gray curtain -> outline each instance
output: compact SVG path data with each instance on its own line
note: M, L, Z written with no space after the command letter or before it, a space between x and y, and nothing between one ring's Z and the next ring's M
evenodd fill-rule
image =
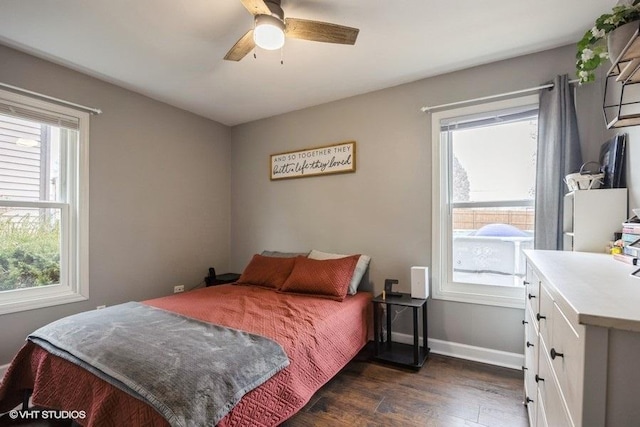
M573 92L569 84L568 74L555 77L553 88L541 91L539 110L535 208L535 233L534 244L536 249L562 250L563 196L568 191L563 179L567 174L579 171L582 164L582 158L578 132Z

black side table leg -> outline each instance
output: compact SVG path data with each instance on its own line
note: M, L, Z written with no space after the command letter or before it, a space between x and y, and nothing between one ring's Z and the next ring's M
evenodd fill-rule
M379 357L379 344L381 337L381 333L379 321L379 304L375 302L373 304L374 313L373 311L374 321L374 355Z
M419 364L419 342L418 319L418 307L413 307L413 325L414 337L413 346L414 362L415 366Z
M385 304L386 312L386 319L387 329L386 333L387 339L387 349L391 349L391 329L392 321L391 312L390 307L391 309L391 305L387 304Z
M428 329L427 308L427 303L425 302L426 303L422 306L423 328L423 349L425 356L428 355L429 350L428 343Z

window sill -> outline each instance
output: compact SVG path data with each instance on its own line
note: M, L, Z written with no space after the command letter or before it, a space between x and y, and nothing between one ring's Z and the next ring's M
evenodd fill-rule
M462 285L466 289L462 290L442 290L434 286L432 298L442 300L466 303L495 306L509 308L525 309L524 287L517 287L509 288L500 286L480 285ZM471 287L476 288L474 292Z
M29 297L25 295L25 297L18 300L0 302L0 315L37 309L88 300L88 296L83 295L69 290L56 292L55 294L44 296L37 296Z

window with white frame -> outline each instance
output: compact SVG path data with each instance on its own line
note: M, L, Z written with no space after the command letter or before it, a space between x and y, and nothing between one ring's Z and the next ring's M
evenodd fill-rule
M538 96L526 96L518 98L438 112L432 115L433 166L432 209L433 226L432 231L432 290L434 298L465 302L512 307L524 307L522 283L525 273L524 249L533 248L535 179L537 140Z
M36 99L0 90L0 314L38 308L88 299L88 152L89 114Z

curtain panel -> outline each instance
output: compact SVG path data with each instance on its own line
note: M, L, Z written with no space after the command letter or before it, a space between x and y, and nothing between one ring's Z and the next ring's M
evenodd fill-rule
M541 91L540 98L538 128L538 141L536 175L535 218L535 232L534 245L536 249L563 250L562 226L563 214L563 197L567 190L563 179L567 174L579 171L582 164L582 158L574 100L573 91L569 84L568 74L555 77L553 88Z

